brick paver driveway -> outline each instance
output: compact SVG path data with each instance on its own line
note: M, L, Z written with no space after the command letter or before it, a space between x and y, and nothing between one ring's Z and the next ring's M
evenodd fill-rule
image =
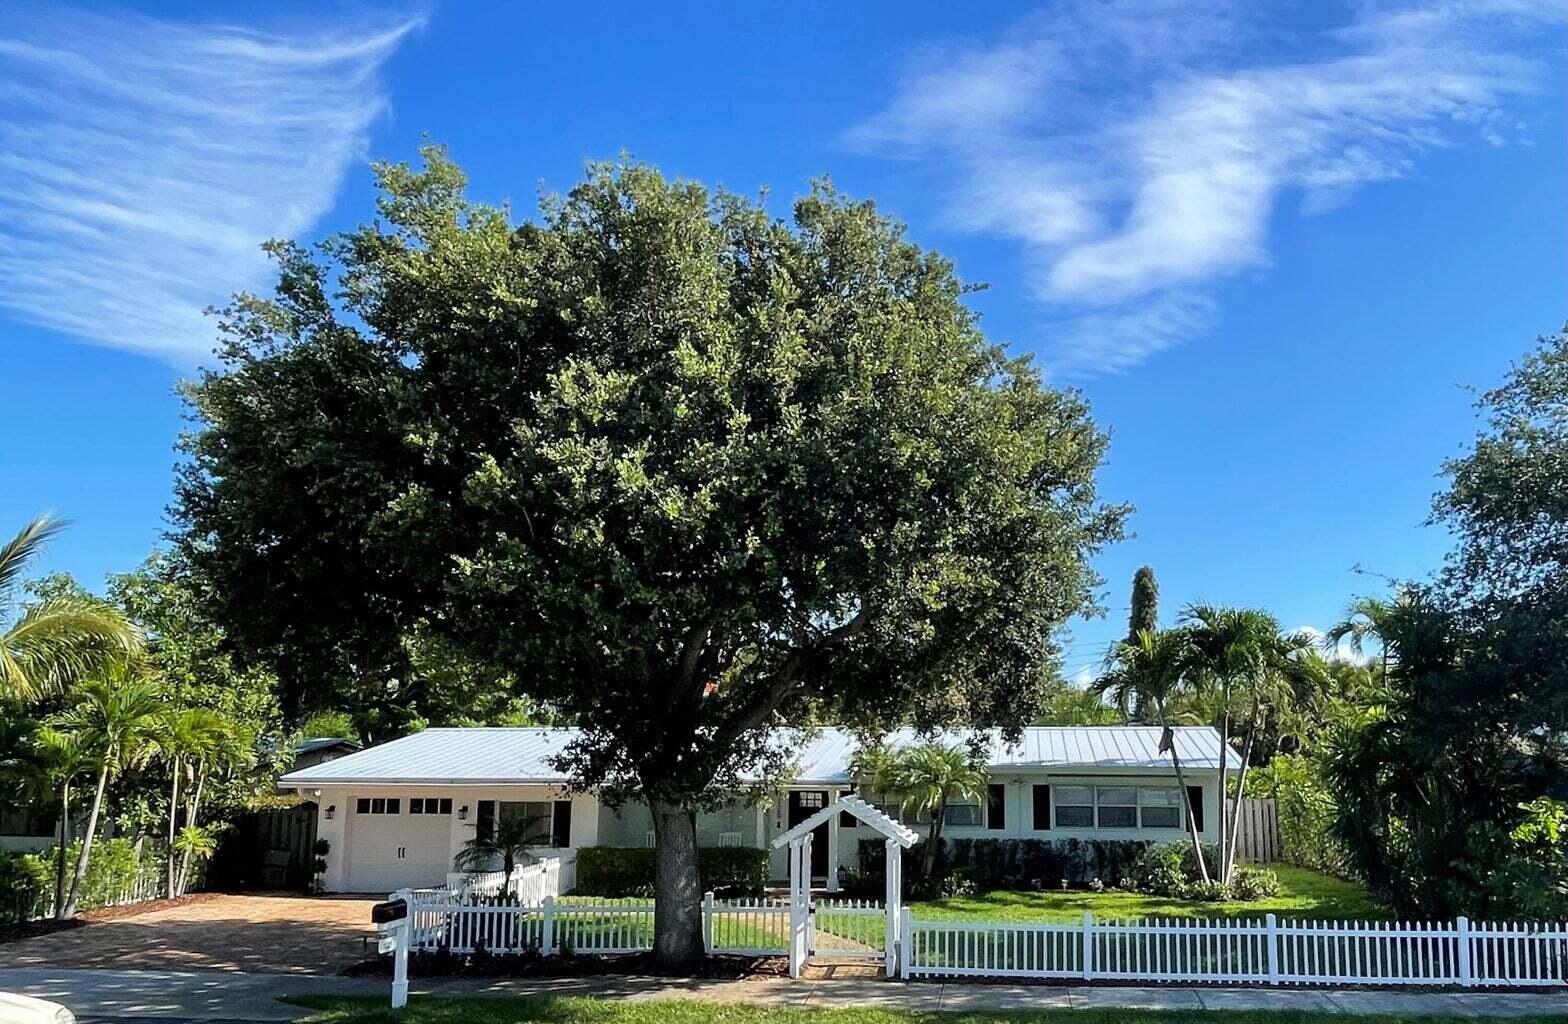
M311 974L332 974L374 952L365 947L364 937L375 934L370 922L371 898L310 898L282 895L230 895L216 894L171 907L89 923L73 929L0 945L0 959L8 967L190 969Z

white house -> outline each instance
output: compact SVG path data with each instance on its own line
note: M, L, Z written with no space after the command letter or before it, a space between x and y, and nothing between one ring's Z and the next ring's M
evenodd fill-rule
M499 818L522 815L538 823L539 846L570 860L584 846L650 847L654 842L651 816L640 804L611 810L590 793L573 793L553 760L577 734L571 728L435 728L288 773L279 783L317 802L318 836L331 844L323 886L330 891L384 892L442 882L463 844ZM944 833L947 838L988 838L1170 840L1184 837L1188 810L1157 726L1029 727L1016 746L988 736L990 781L984 799L948 805ZM850 766L858 743L846 729L819 729L805 742L784 792L769 807L734 805L698 816L698 845L768 847L771 839L855 788ZM1175 739L1200 832L1206 840L1217 840L1220 735L1209 727L1179 727ZM813 845L812 876L835 889L840 866L854 866L863 827L836 818L823 823ZM927 741L906 729L887 738L891 748ZM782 879L787 871L786 850L772 852L772 877ZM966 739L955 732L939 739L951 743Z

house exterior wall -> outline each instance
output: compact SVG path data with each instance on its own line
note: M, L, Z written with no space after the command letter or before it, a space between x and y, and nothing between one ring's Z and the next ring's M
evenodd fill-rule
M358 798L399 798L401 814L408 815L410 798L451 797L454 807L444 834L445 862L449 867L465 844L477 834L479 801L573 801L569 847L547 852L570 859L581 846L646 847L653 825L647 806L633 802L614 809L601 804L592 793L570 793L561 787L541 785L462 786L371 786L323 788L318 798L318 836L331 844L322 886L328 891L352 891L355 853L352 823ZM1173 773L1144 772L1115 774L1060 770L1047 772L1019 770L995 774L990 781L1005 786L1005 827L990 828L983 798L979 825L946 825L945 838L996 839L1170 841L1186 837L1185 823L1176 828L1056 828L1033 828L1033 785L1063 786L1174 787ZM787 877L787 851L770 849L771 839L788 829L788 799L782 795L766 807L752 807L738 802L697 816L698 846L721 846L725 833L739 833L740 845L769 849L770 876L776 881ZM837 814L829 823L828 886L836 889L838 870L856 866L860 840L876 837L874 830L861 826L842 827ZM1203 787L1203 839L1217 841L1219 806L1218 773L1189 772L1187 784ZM791 789L825 791L829 803L850 790L841 785L796 785ZM408 850L411 863L433 863L441 858L437 850ZM439 878L409 880L410 885L435 884ZM929 834L929 825L912 824L922 836ZM361 851L360 858L382 855L384 851ZM429 833L421 822L420 836Z

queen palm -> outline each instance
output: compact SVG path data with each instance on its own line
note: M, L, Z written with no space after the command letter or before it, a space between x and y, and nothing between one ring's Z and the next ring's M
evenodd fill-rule
M73 918L87 870L108 783L122 772L149 762L156 752L155 740L165 707L158 686L138 660L126 657L109 662L77 686L75 704L50 723L61 732L71 736L89 753L97 781L72 882L63 905L57 906L57 919Z
M1182 714L1179 704L1187 689L1187 673L1194 654L1191 638L1184 629L1140 630L1129 639L1115 644L1108 652L1103 672L1092 686L1096 692L1109 697L1128 716L1136 706L1161 727L1160 752L1169 754L1184 801L1189 793L1184 770L1175 741L1174 726ZM1190 800L1185 818L1200 876L1206 883L1210 878Z
M65 529L66 522L46 514L33 520L0 549L0 698L30 701L59 690L109 658L135 652L141 646L138 631L112 607L94 599L78 595L57 595L30 604L13 618L15 600L25 568L49 540Z

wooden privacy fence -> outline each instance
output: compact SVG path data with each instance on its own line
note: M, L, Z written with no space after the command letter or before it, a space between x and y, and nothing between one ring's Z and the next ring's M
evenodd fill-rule
M1255 863L1271 863L1281 859L1282 845L1276 799L1271 798L1242 798L1240 802L1237 832L1237 854L1239 859Z
M1105 979L1166 983L1256 983L1280 985L1345 985L1559 986L1568 984L1568 924L1472 923L1461 917L1455 923L1278 922L1273 914L1260 921L1151 921L1099 923L1088 913L1081 924L1005 924L915 920L906 909L902 924L901 976L908 978L929 976Z

